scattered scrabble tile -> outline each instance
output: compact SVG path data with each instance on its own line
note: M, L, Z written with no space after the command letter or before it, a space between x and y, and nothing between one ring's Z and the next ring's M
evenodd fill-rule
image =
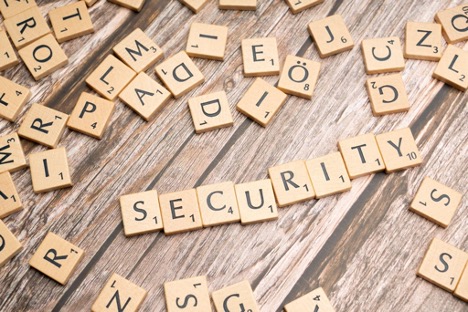
M114 53L127 65L137 73L145 71L151 67L164 56L161 48L139 28L137 28L120 42L113 48Z
M311 22L308 27L309 32L313 38L316 46L319 52L320 57L323 58L350 50L354 47L354 42L344 22L343 18L339 15L333 15L317 21Z
M251 38L242 40L242 52L244 71L244 76L249 77L259 76L278 75L279 73L279 61L276 38Z
M110 121L115 108L115 103L85 92L83 92L80 96L74 109L68 121L67 126L72 129L98 139L101 139Z
M29 9L37 6L35 0L4 0L0 2L0 10L4 19L14 16L20 13Z
M375 136L371 133L355 137L344 139L338 143L338 147L341 153L347 169L350 178L353 179L366 175L385 170L385 166L376 141Z
M34 6L20 13L9 18L5 19L4 24L7 31L15 47L19 49L40 38L51 32L51 31L46 21L39 10L37 6Z
M88 11L86 3L83 1L79 1L51 10L49 13L50 20L57 40L60 43L82 36L89 34L94 32L93 24Z
M98 0L84 0L88 7L90 7L95 4Z
M7 135L0 137L0 172L4 172L6 171L13 172L23 168L27 166L26 160L20 140L17 133L12 133Z
M450 292L454 291L463 272L463 270L468 260L468 254L465 252L451 245L444 242L437 238L434 238L429 247L417 272L418 276Z
M341 153L336 152L321 157L306 161L306 165L317 198L321 198L335 194L351 190L351 184Z
M377 143L381 154L383 158L387 173L388 173L420 165L423 162L410 128L401 129L381 134L376 136Z
M442 25L443 29L443 34L448 43L453 44L468 39L468 29L467 25L468 17L468 7L465 3L461 5L453 8L451 8L441 11L436 14L435 19L438 23Z
M256 10L257 8L257 0L219 0L219 9L230 10Z
M237 110L258 123L265 128L273 118L276 113L286 101L287 95L280 90L269 84L264 80L258 77L241 99L237 105Z
M213 301L216 309L219 312L231 311L235 311L240 309L241 311L258 312L260 311L254 296L250 283L247 280L242 282L238 283L214 292L212 294Z
M0 266L1 268L4 264L21 251L22 245L1 220L0 221Z
M159 204L158 193L154 190L150 191L126 195L120 197L120 203L125 235L128 237L163 230L163 223Z
M190 28L186 50L187 54L192 57L196 57L217 60L224 60L225 51L228 34L228 28L225 26L197 23L193 23Z
M236 195L238 202L241 218L241 222L243 225L267 221L276 220L278 217L277 207L271 181L272 180L266 179L247 183L235 185Z
M204 82L205 80L204 76L189 57L185 51L181 51L156 67L156 73L173 95L175 98L179 98L192 90Z
M114 100L118 95L130 82L136 74L132 69L112 55L108 55L104 60L91 74L86 80L86 83L99 94L109 100Z
M208 2L208 0L179 0L186 6L195 13L198 13Z
M132 10L138 12L140 12L145 2L145 0L108 0L108 1L121 6Z
M4 218L22 209L22 205L21 200L17 192L16 188L9 172L0 173L0 218Z
M211 311L211 304L208 290L207 281L205 276L200 276L182 280L167 282L164 285L167 312L187 311L194 312L204 312Z
M286 1L290 8L292 13L296 14L314 6L320 4L324 2L324 0L286 0Z
M92 306L92 312L99 312L112 311L121 312L137 312L147 295L147 291L124 278L114 273L107 282Z
M50 34L39 39L18 51L25 64L35 80L39 80L46 76L50 75L51 73L68 64L68 58L54 37Z
M372 111L375 116L380 116L388 114L409 111L410 106L405 86L401 75L401 73L382 76L377 76L367 79L366 87L370 100Z
M30 168L34 192L38 193L51 191L72 186L67 157L65 148L59 148L37 153L30 154Z
M380 73L402 71L405 67L405 63L399 38L395 37L388 37L390 38L363 39L361 48L363 55L367 75L368 74L375 74Z
M441 58L442 54L441 40L442 38L442 29L439 24L431 23L427 23L407 22L406 29L406 39L404 53L404 58L437 61Z
M291 55L288 55L285 62L278 84L278 88L287 94L293 95L307 99L311 99L316 83L318 79L321 66L319 62L312 61L307 59Z
M410 210L445 228L449 225L461 201L462 195L458 192L428 177L426 177L420 186L410 206Z
M466 91L468 88L468 66L465 65L468 64L468 52L461 49L449 44L438 64L436 69L433 74L433 77L462 91Z
M159 199L165 234L168 235L190 231L200 229L202 228L202 223L198 203L197 195L194 189L182 191L173 193L160 195Z
M29 140L46 146L52 148L56 147L65 129L65 126L69 117L68 115L40 104L33 104L27 113L18 131L19 136Z
M65 240L50 231L46 236L29 262L30 266L41 272L62 285L66 285L74 271L84 255L84 251L78 247Z
M322 288L317 288L311 292L306 295L299 298L291 302L285 306L285 311L288 312L335 312L335 310L331 304L327 296Z
M208 227L223 224L231 223L240 221L240 216L234 185L232 182L225 182L223 183L201 186L196 189L203 226Z
M18 64L19 64L19 60L13 47L10 42L6 33L6 32L1 29L0 30L0 71L2 71L10 68Z
M10 121L15 121L17 117L24 105L31 97L31 93L29 89L13 82L4 77L0 76L0 117L4 118Z
M233 121L226 93L223 91L213 93L189 99L189 106L195 129L196 133L200 133L221 128L229 127L233 125Z
M147 121L151 120L165 105L171 97L171 93L157 82L145 73L141 71L119 95L120 99L144 119Z
M454 295L459 298L465 301L466 302L468 302L468 261L465 267L465 268L457 286L454 292Z

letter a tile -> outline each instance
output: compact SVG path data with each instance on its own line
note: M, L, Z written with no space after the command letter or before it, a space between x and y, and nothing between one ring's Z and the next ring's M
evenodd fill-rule
M468 88L468 66L465 64L468 64L468 51L465 51L457 47L452 45L448 45L433 74L433 77L462 91L466 91Z
M0 218L4 218L22 209L22 204L11 176L9 172L0 173Z
M242 40L242 52L244 67L244 76L248 77L260 76L279 75L279 61L276 38L253 38Z
M211 311L211 306L207 283L206 276L200 276L182 280L167 282L164 285L167 312L204 312Z
M243 225L267 221L277 220L278 216L277 207L271 181L272 180L266 179L247 183L235 185L236 194L240 211L241 221Z
M15 121L18 115L21 111L25 104L29 100L31 93L29 89L13 82L5 78L0 76L0 117L4 118L10 121Z
M22 146L19 138L16 132L0 137L0 172L8 171L13 172L21 169L27 166L26 160Z
M436 14L435 19L438 23L442 25L443 29L443 34L448 43L452 44L463 41L468 39L468 7L466 3L459 6L451 8L441 11Z
M306 295L299 298L291 302L285 306L285 311L288 312L335 312L335 310L331 304L327 296L322 288L317 288L311 292Z
M22 250L22 245L14 235L10 231L0 219L0 269L4 265L12 258Z
M363 55L367 75L368 74L373 74L402 71L405 67L405 63L399 38L395 37L386 38L366 39L362 41L361 48Z
M196 133L201 133L221 128L229 127L233 125L233 121L226 93L223 91L213 93L189 99L189 106L193 121Z
M212 294L213 301L218 312L224 312L229 309L232 309L242 307L241 309L245 311L254 312L260 312L250 284L247 280L239 283L235 284L214 292Z

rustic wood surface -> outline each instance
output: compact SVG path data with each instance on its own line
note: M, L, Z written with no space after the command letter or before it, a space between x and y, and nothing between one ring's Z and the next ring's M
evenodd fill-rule
M109 128L101 142L67 129L59 145L67 148L74 188L38 195L32 191L29 169L14 173L13 177L25 206L24 210L5 219L6 224L24 244L24 250L0 270L0 311L88 311L111 273L116 272L146 289L148 293L142 311L165 311L163 282L206 274L212 291L246 279L250 280L262 312L280 311L285 304L319 286L325 289L337 311L468 311L468 305L445 291L416 277L416 270L431 239L436 237L468 251L467 199L465 195L451 225L445 230L408 211L409 204L423 178L429 176L465 193L467 184L468 95L431 78L436 62L408 60L403 74L411 104L410 112L377 118L373 117L364 84L366 79L359 44L363 38L394 36L404 39L404 28L408 20L430 22L438 10L462 4L462 0L346 0L328 1L297 15L292 15L283 0L260 0L256 12L220 11L213 0L196 16L176 0L148 0L140 14L101 0L90 9L96 33L61 44L70 60L69 65L36 84L23 64L4 72L5 76L32 89L33 97L15 124L0 120L1 135L16 131L31 103L38 102L70 114L82 90L90 92L83 81L120 40L139 26L164 49L166 57L184 49L190 24L195 21L229 25L229 38L225 62L195 60L208 81L181 99L170 102L154 121L146 123L122 103L118 103ZM294 160L312 158L337 150L336 144L341 139L369 132L380 133L407 126L411 127L424 159L423 166L388 175L381 173L353 180L351 192L280 209L278 221L249 226L227 225L169 237L160 234L150 234L128 239L124 237L118 200L120 195L152 189L165 193L216 182L231 180L237 183L266 178L268 167ZM243 77L240 43L242 38L276 36L281 62L290 53L322 62L322 72L311 102L291 96L271 124L265 130L235 111L235 105L254 79ZM28 261L48 231L52 231L84 249L87 254L67 286L63 287L28 266ZM223 89L227 91L235 121L234 127L199 135L195 135L187 105L188 97ZM308 22L338 13L342 15L356 43L352 51L321 60L307 32ZM73 0L47 1L38 0L42 14ZM26 154L43 150L41 146L23 140ZM279 77L268 77L267 82L276 83ZM464 42L456 45L468 49Z

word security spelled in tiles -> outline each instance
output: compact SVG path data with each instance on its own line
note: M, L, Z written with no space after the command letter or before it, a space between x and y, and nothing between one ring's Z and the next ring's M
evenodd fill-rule
M232 285L212 293L212 296L215 307L218 312L232 311L236 311L235 309L243 311L256 312L260 312L250 284L247 280L239 283Z
M333 55L350 50L354 47L354 42L344 22L343 18L339 15L333 15L321 20L315 21L309 24L308 28L311 35L319 52L320 57L324 58Z
M366 39L362 41L361 48L363 55L367 75L368 74L376 74L380 73L402 71L405 67L405 63L399 38L395 37L391 37L387 38Z
M50 20L57 40L60 43L82 36L95 32L93 26L85 1L79 1L51 10L49 13Z
M23 207L15 186L11 176L9 172L0 173L0 218L4 218L16 212L20 211Z
M167 312L181 312L185 311L196 312L204 312L211 311L211 304L208 289L207 281L205 276L199 276L177 281L167 282L164 285Z
M4 172L6 171L13 172L21 169L27 166L26 160L22 146L19 138L16 132L0 137L0 172Z
M31 93L29 89L1 76L0 77L0 117L1 117L10 121L15 121L18 115L25 104L31 97Z
M438 23L442 25L443 29L443 34L448 43L452 44L463 41L468 39L468 28L467 24L468 18L468 7L465 3L461 5L456 7L441 11L436 14L435 19Z
M0 243L1 241L0 248L0 268L7 262L22 250L22 245L14 235L10 231L0 219Z
M228 28L224 26L198 23L193 23L190 28L186 49L187 54L192 57L196 57L217 60L224 60L225 51L228 34Z
M223 91L213 93L192 98L188 102L196 133L201 133L221 128L229 127L233 125L233 121L226 93Z
M442 29L439 24L427 23L407 22L406 29L406 38L404 54L404 58L437 61L442 57L442 48L441 44L442 36Z
M195 13L198 13L208 2L208 0L179 0L186 6Z
M436 69L433 74L433 77L462 91L466 91L468 88L468 51L465 51L457 47L452 45L448 45L441 59L438 64Z
M241 223L244 225L261 222L275 220L278 218L278 214L276 202L270 178L266 179L242 184L236 184L235 187L236 195L239 207L241 219Z
M145 2L145 0L108 0L108 1L121 6L132 10L138 12L140 12Z
M22 12L34 7L37 7L35 0L3 0L5 1L0 1L0 10L2 15L4 19L14 16Z
M314 6L320 4L324 2L324 0L286 0L286 1L290 8L292 13L296 14Z
M249 77L259 76L278 75L279 73L279 61L276 38L251 38L242 40L242 52L244 71L244 76Z
M335 312L335 310L331 304L327 296L322 288L317 288L311 292L306 295L301 297L286 305L285 306L285 311L288 312Z
M465 301L466 302L468 302L468 261L467 263L464 270L464 271L454 292L454 295L459 298Z
M0 30L0 71L2 71L10 68L18 64L19 64L19 60L13 47L11 44L6 32L1 29Z
M311 99L317 80L318 80L321 64L317 62L303 58L291 55L288 55L285 62L278 84L278 88L285 93L307 99Z
M372 110L374 116L380 116L388 114L409 111L410 106L405 86L400 72L395 74L374 77L367 79L366 86L367 92L369 96Z
M219 0L219 7L220 9L229 10L256 10L257 8L257 0Z

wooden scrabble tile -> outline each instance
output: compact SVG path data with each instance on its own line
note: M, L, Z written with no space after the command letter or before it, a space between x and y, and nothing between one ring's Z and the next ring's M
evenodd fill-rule
M410 106L405 86L401 75L401 73L382 76L377 76L367 79L366 83L366 87L370 101L372 110L374 116L380 116L388 114L409 111Z
M207 281L205 276L200 276L182 280L167 282L164 285L167 312L189 311L192 312L204 312L211 311L211 304L208 290Z
M65 129L65 126L69 117L68 115L40 104L33 104L27 113L18 131L19 136L29 140L46 146L52 148L56 147Z
M276 220L278 217L277 207L271 181L270 179L256 181L242 184L235 184L236 195L240 211L241 221L243 225L267 221Z
M331 304L327 296L322 288L317 288L311 292L306 295L299 298L291 302L284 307L286 312L335 312L335 310Z
M0 173L0 218L4 218L22 209L23 208L20 197L17 192L16 188L9 172Z
M223 183L201 186L196 189L203 226L208 227L223 224L238 222L240 221L240 216L234 185L232 182L225 182Z
M84 251L78 247L63 239L57 235L51 232L49 232L46 236L29 262L29 265L39 271L61 284L66 285L77 266L84 256Z
M321 157L306 161L306 165L317 198L321 198L335 194L351 190L351 184L341 153L336 152Z
M123 91L119 94L119 98L132 109L142 117L146 121L152 120L157 113L164 107L171 97L171 93L157 82L145 73L143 71L137 75Z
M468 302L468 261L465 267L465 268L457 286L454 292L454 295L459 298L465 301L466 302Z
M213 291L212 296L215 307L217 312L234 311L239 310L253 312L260 312L250 284L247 280L242 282L238 283L214 292Z
M468 7L466 4L462 4L462 5L441 11L436 14L435 19L438 23L442 25L443 29L443 34L447 42L451 44L466 40L468 39L468 29L467 25L468 17Z
M0 172L4 172L6 171L13 172L21 169L27 166L26 160L20 140L17 133L10 133L10 134L0 137Z
M84 0L88 7L90 7L95 4L98 0Z
M196 133L201 133L221 128L229 127L233 125L233 120L228 101L226 93L223 91L213 93L192 98L188 102Z
M451 245L444 242L437 238L434 238L429 247L417 272L418 276L450 292L454 291L463 272L465 266L468 260L468 254L465 252Z
M164 56L161 48L139 28L137 28L120 42L113 48L114 53L128 66L138 73L145 71L151 67Z
M180 0L181 2L182 3L195 13L198 13L208 2L208 0Z
M74 109L68 121L67 126L72 129L98 139L101 139L110 121L115 108L115 103L85 92L83 92L80 96Z
M4 19L14 16L18 14L31 8L37 7L35 0L4 0L0 2L0 10Z
M244 77L249 77L260 76L279 75L279 61L276 38L251 38L242 40L242 51L244 71Z
M15 47L19 49L50 33L51 31L46 21L39 10L37 6L34 6L18 14L5 19L4 24L7 31Z
M462 91L466 91L468 88L468 66L465 65L468 64L468 52L461 49L452 45L448 45L433 74L433 77Z
M383 158L387 173L388 173L420 165L423 162L410 128L401 129L381 134L376 136L377 143L381 154Z
M18 115L21 111L24 105L31 97L31 93L29 89L11 81L4 77L0 76L0 117L1 117L10 121L15 121Z
M366 39L362 41L361 48L363 55L367 75L368 74L372 74L402 71L405 67L405 63L399 38L395 37L386 38Z
M309 32L313 38L316 46L319 52L320 57L323 58L350 50L354 47L354 42L344 21L340 15L333 15L317 21L311 22L308 27Z
M132 69L112 55L108 55L104 60L91 74L86 80L86 83L99 94L109 100L113 101L118 95L130 82L134 78L136 74Z
M278 84L278 88L287 94L293 95L307 99L311 99L316 83L318 79L321 66L319 62L312 61L307 59L291 55L288 55L285 62Z
M72 186L67 157L65 148L59 148L37 153L30 154L30 166L33 188L36 193L46 192Z
M126 195L120 197L120 203L125 235L128 237L163 230L163 225L159 203L158 194L156 190L152 190L144 192Z
M173 95L175 98L179 98L192 90L204 82L205 80L204 76L189 57L186 52L182 51L166 60L161 64L156 67L156 73Z
M286 1L290 8L292 13L296 14L314 6L320 4L324 2L324 0L286 0Z
M193 23L190 28L187 44L186 51L189 56L217 60L224 60L225 51L228 34L228 28L225 26L197 23Z
M287 95L280 90L269 84L264 80L260 78L257 78L244 95L236 106L238 111L260 124L261 126L266 127L273 118L277 112L286 101Z
M462 199L462 194L428 177L426 177L420 186L410 206L410 210L445 228L449 225Z
M6 32L1 29L0 30L0 71L2 71L10 68L18 64L19 64L19 60L13 47L10 42L6 33Z
M256 10L257 8L257 0L219 0L219 9L230 10Z
M56 40L53 35L49 34L39 39L27 46L23 48L18 52L30 72L35 80L39 80L49 75L60 68L68 64L68 58Z
M442 55L442 48L441 44L442 34L442 30L441 25L433 23L424 23L412 22L408 21L406 27L406 37L404 53L404 57L410 59L416 59L434 61L438 61Z
M132 10L138 12L140 12L145 2L145 0L108 0L108 1L121 6Z
M188 190L173 193L160 195L159 199L165 234L169 235L200 229L202 228L202 224L197 196L195 189Z
M92 306L92 312L109 312L113 311L118 312L137 312L147 295L147 291L119 275L114 273L107 282Z
M21 251L22 245L14 235L10 231L0 219L0 266L1 268L4 264Z
M93 24L89 14L87 6L84 1L78 1L49 11L49 16L57 41L60 43L82 36L89 34L94 32Z

